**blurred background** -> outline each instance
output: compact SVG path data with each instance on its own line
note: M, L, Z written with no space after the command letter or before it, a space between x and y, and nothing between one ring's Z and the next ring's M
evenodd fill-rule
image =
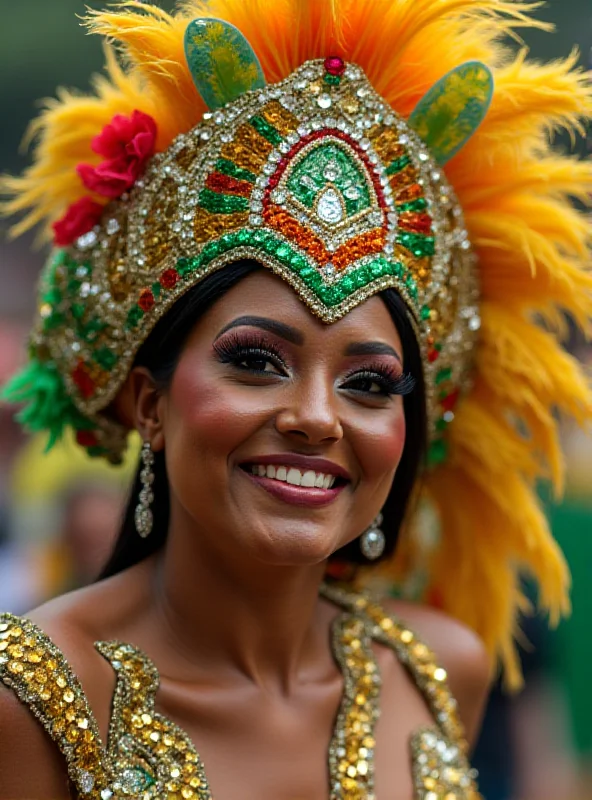
M568 463L567 494L561 505L545 500L555 534L565 551L573 573L573 616L550 635L543 620L535 616L524 620L524 665L527 679L525 692L512 699L497 688L493 691L483 734L475 756L485 800L592 800L592 623L592 438L568 427L563 431ZM136 453L119 471L91 461L69 440L44 457L44 441L26 439L13 421L11 410L0 407L0 609L21 613L49 597L94 579L115 536ZM0 172L18 172L29 162L19 146L29 121L36 113L39 99L52 95L58 85L88 89L90 75L102 67L100 41L85 35L78 18L88 5L80 0L0 0L3 9L0 30L0 87L2 118L0 129ZM11 243L6 222L0 224L0 383L4 382L23 359L26 333L34 308L34 288L45 254L34 247L33 235ZM550 0L539 11L540 17L556 24L555 35L526 31L524 35L533 57L545 59L567 55L577 45L583 64L588 63L592 41L592 3L588 0ZM570 343L574 353L592 367L592 350L576 338ZM591 142L578 141L573 147L584 155ZM174 3L163 0L158 4L169 11ZM557 147L572 146L560 137Z

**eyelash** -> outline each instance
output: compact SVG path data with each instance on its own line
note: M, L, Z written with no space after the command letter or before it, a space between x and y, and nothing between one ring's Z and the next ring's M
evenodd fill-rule
M289 372L285 357L268 344L265 339L254 334L247 335L235 333L214 344L214 349L221 363L230 364L243 371L260 376L268 371L245 366L241 362L251 360L270 362L276 370L285 373ZM343 385L351 391L361 394L378 396L407 395L411 393L415 386L415 380L409 373L403 374L382 364L373 364L361 370L354 370L347 375ZM360 388L347 387L347 382L364 381L378 384L381 390L377 392L371 392Z
M248 335L231 334L232 335L214 344L214 349L219 359L223 363L231 364L244 371L259 375L263 374L267 371L241 366L241 362L248 360L269 361L276 369L287 373L288 369L285 359L281 354L271 348L265 339L252 334Z
M369 395L386 396L399 395L404 396L409 394L415 389L415 380L412 374L406 373L401 374L394 369L388 367L383 364L377 364L368 366L362 370L354 370L346 377L345 382L352 381L352 380L370 382L378 384L381 388L381 392L371 392L360 389L350 389L354 391Z

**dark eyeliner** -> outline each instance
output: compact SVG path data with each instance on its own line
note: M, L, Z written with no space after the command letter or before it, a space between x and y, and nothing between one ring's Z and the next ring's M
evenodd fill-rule
M361 393L372 396L384 396L399 395L404 396L409 394L415 389L415 379L411 374L407 373L402 374L381 364L352 371L346 376L345 383L357 381L369 382L378 384L381 388L381 392L370 392L362 389L344 386L352 391Z
M241 362L250 360L269 361L276 369L287 372L288 368L282 354L270 346L264 338L256 334L250 332L246 334L233 333L213 343L213 349L221 363L230 364L243 371L259 375L264 374L268 371L241 366Z

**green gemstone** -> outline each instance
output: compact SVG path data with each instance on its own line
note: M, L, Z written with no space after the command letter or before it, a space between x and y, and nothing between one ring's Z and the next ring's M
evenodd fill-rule
M452 369L449 367L441 370L437 373L436 378L436 385L439 385L444 382L451 379L452 375Z
M128 313L126 323L127 328L135 328L144 315L144 311L138 306L133 306Z
M423 306L420 313L421 317L422 320L426 320L430 319L431 313L431 309L427 306Z
M325 74L323 79L326 84L332 86L336 86L340 85L341 81L341 76L337 75L332 75L328 73Z
M215 169L219 172L230 177L232 177L238 180L243 180L254 184L256 182L257 176L248 170L239 167L229 160L228 159L220 158L215 165Z
M277 146L282 143L283 138L276 128L261 116L257 115L248 120L253 128L273 145Z
M249 207L249 200L243 197L220 194L204 187L200 193L199 198L199 203L201 207L213 213L218 213L227 214L248 211Z
M426 198L419 198L419 199L398 205L397 204L396 208L399 213L412 212L420 212L426 210L428 206Z
M111 371L119 359L113 352L113 351L106 347L102 347L94 353L94 359L101 367L107 371Z
M60 327L64 324L65 318L63 314L58 312L55 312L45 319L43 323L43 327L45 331L50 331Z
M160 283L156 282L151 285L151 290L155 298L161 297L160 296L162 291L162 287Z
M436 426L435 426L437 431L442 432L446 431L448 424L442 417L441 419L440 419L436 422Z
M397 174L398 173L411 163L409 156L405 155L391 162L389 166L386 169L386 174L389 175Z
M81 286L81 282L74 279L70 279L67 284L67 290L68 294L72 295L76 295L79 291Z
M444 439L436 439L430 446L428 452L428 466L433 468L442 464L448 459L448 446Z
M435 251L435 242L434 237L425 236L409 232L400 232L397 236L397 242L405 247L414 254L417 258L434 255Z
M73 317L77 320L81 320L85 313L86 309L85 305L78 303L74 303L71 307L71 312Z

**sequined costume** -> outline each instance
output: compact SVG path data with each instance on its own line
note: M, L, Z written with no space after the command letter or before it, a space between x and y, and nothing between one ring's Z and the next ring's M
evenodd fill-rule
M96 722L82 688L61 652L38 627L26 619L7 614L0 616L0 678L31 709L66 759L69 777L80 798L91 800L115 800L132 797L138 800L212 800L204 765L193 743L179 727L155 711L154 701L160 679L155 664L137 648L121 642L95 642L96 650L110 663L117 675L107 743L102 743ZM344 610L334 621L331 636L334 656L343 673L344 690L329 749L329 800L374 800L374 729L380 713L380 675L372 643L377 642L391 649L423 695L434 718L434 726L423 727L410 738L410 757L413 775L414 800L478 800L474 774L467 761L467 747L455 702L448 689L446 671L437 665L433 652L402 622L385 613L381 607L363 595L325 585L321 593Z

